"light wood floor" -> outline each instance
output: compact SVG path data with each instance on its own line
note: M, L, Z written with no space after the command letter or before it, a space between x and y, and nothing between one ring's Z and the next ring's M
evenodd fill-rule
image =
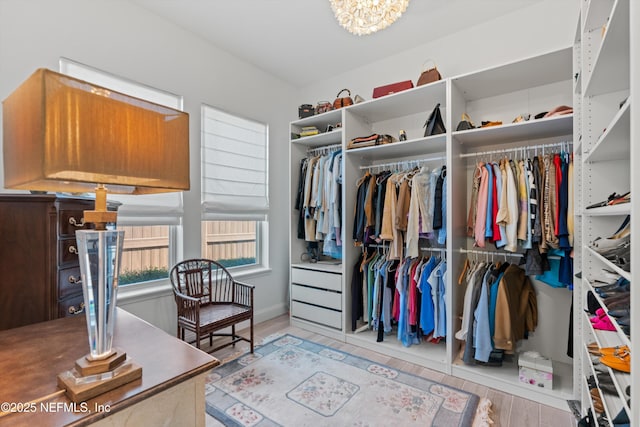
M342 342L289 325L289 316L283 315L262 323L256 324L254 328L255 343L259 344L267 337L276 334L289 334L353 354L420 376L468 391L491 400L492 404L494 427L567 427L576 425L576 420L568 409L564 411L505 393L482 385L444 374L398 359L381 354L350 344ZM248 344L243 342L233 347L227 347L211 354L222 361L235 358L238 354L248 351ZM221 426L216 420L207 415L207 427Z

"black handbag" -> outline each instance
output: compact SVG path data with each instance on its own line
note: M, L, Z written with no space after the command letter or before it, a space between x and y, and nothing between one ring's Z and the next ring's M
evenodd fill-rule
M433 110L424 125L425 129L424 137L445 133L446 129L442 117L440 109L440 103L438 103Z

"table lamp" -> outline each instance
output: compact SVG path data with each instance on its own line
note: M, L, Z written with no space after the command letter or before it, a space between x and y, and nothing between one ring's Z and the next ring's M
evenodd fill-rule
M89 229L76 231L90 353L76 361L74 368L58 375L58 384L74 402L83 401L141 377L142 369L122 350L112 348L119 271L124 232L115 230L117 212L107 210L107 192L126 194L149 194L189 189L189 119L186 113L130 96L46 69L39 69L3 101L3 132L4 186L11 189L81 193L95 190L95 210L84 212L84 222Z

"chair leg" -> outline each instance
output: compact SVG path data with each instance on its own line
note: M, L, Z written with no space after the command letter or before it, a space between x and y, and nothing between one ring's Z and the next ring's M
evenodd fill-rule
M250 319L250 350L252 354L254 351L254 324L253 315Z
M212 342L213 333L210 333L209 336L209 346L211 347L213 345Z
M236 324L232 325L232 340L235 340L236 336L235 325ZM235 342L233 342L232 346L235 347Z

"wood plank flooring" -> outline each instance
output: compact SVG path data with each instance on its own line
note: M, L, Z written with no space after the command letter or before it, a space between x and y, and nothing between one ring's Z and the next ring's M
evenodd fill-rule
M576 425L576 420L568 409L564 411L515 396L475 383L451 376L408 362L378 353L350 344L334 340L330 338L289 325L288 315L283 315L262 323L256 324L254 330L256 344L261 343L266 338L275 334L291 334L310 341L329 346L420 376L468 391L491 400L492 404L494 427L567 427ZM240 342L235 347L227 347L211 354L223 361L235 358L239 354L248 351L248 343ZM223 425L207 414L207 427L217 427ZM205 345L202 350L207 350Z

